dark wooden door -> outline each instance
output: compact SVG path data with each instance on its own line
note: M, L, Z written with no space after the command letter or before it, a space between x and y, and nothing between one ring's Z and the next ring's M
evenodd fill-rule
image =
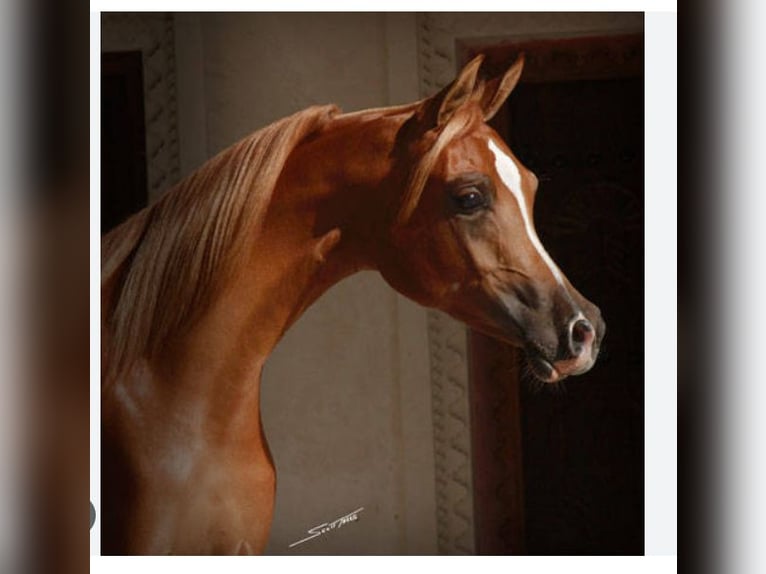
M480 553L575 554L643 554L644 475L643 344L643 45L641 35L608 38L582 38L494 48L493 58L511 61L520 48L528 54L525 77L496 119L495 126L524 163L536 173L541 181L535 205L535 222L543 244L577 289L599 306L608 326L599 362L587 375L567 380L562 387L550 388L524 380L522 359L516 351L473 332L471 336L472 399L477 547Z
M143 97L142 60L140 51L128 52L102 53L101 58L101 230L103 234L147 205L147 189L145 127Z

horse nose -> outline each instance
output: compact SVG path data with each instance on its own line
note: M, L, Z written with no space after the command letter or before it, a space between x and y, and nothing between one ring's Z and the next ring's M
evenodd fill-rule
M569 330L569 351L573 357L578 357L590 351L595 335L595 330L590 322L585 318L580 316L571 322Z

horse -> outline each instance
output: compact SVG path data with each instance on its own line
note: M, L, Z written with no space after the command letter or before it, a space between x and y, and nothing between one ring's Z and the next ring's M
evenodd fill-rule
M267 544L275 499L275 468L262 425L259 402L261 370L271 351L292 323L329 287L359 270L377 270L394 289L424 306L440 309L475 329L524 349L532 373L543 382L554 383L592 368L606 328L599 309L574 288L543 247L534 229L533 204L538 182L488 123L520 80L524 55L499 71L480 55L467 64L450 84L434 96L410 104L343 114L335 105L308 108L258 131L215 156L159 199L102 238L102 553L107 554L261 554Z

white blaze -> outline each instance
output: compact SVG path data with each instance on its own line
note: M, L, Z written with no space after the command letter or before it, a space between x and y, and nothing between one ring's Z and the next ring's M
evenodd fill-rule
M564 286L563 277L560 271L542 245L537 235L531 218L527 209L527 205L522 190L521 175L515 162L497 146L493 140L489 138L488 145L495 158L495 166L499 176L505 185L510 191L518 203L527 234L532 244L548 267L556 280L560 285Z

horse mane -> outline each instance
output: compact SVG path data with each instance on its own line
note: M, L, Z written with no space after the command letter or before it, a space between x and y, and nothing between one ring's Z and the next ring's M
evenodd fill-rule
M227 273L239 254L242 235L261 221L288 156L298 143L321 128L340 111L334 106L318 106L304 110L255 132L221 152L165 193L160 200L136 214L102 238L102 325L105 365L103 381L113 380L142 356L153 356L171 334L194 321L207 306L222 275Z

